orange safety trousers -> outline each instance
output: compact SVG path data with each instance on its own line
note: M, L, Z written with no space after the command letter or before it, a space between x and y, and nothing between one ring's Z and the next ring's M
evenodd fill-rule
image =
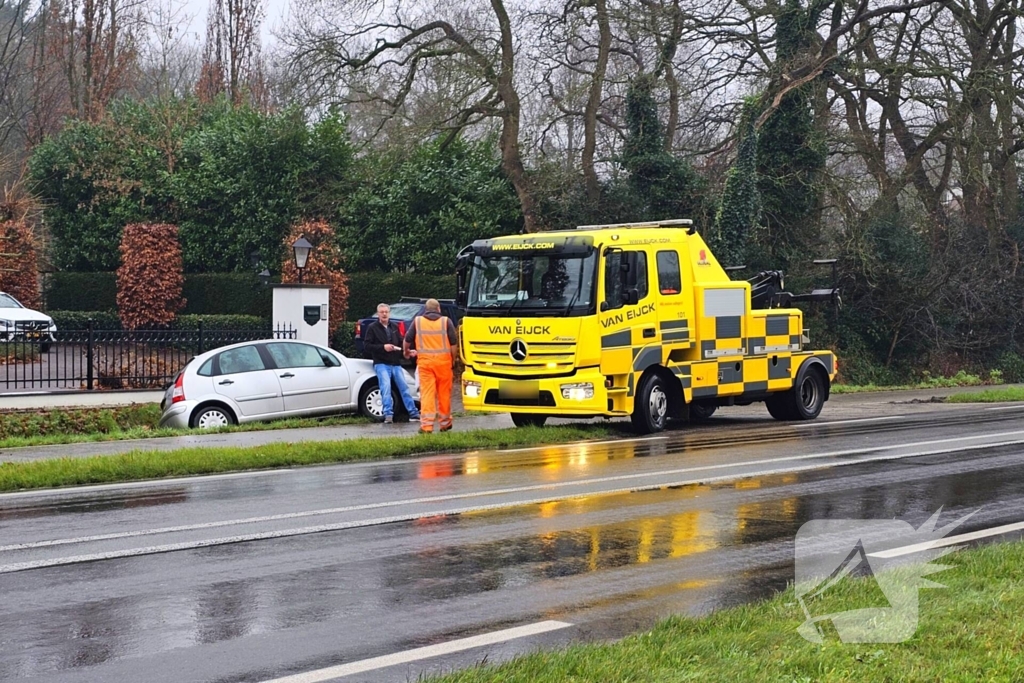
M452 426L451 406L451 396L453 380L451 345L448 338L448 318L442 317L433 321L422 316L415 319L417 362L420 377L421 417L421 430L429 432L433 430L435 420L439 421L441 430Z

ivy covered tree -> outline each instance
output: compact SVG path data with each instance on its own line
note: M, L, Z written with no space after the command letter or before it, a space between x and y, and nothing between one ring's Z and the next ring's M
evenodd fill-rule
M761 216L761 201L758 186L757 160L758 136L754 125L757 114L756 104L749 99L745 104L739 128L740 132L736 159L727 174L723 195L716 215L712 244L718 260L724 265L759 265L755 248L756 232Z
M369 155L361 161L360 171L366 181L350 198L339 233L339 238L349 270L413 271L431 274L453 273L455 258L460 248L476 239L517 232L522 224L521 210L513 188L501 171L495 144L492 140L468 141L457 138L446 145L434 140L421 144L410 153Z
M626 99L626 112L627 132L620 163L629 172L629 183L639 214L633 220L655 220L692 217L700 210L704 189L702 180L686 160L676 157L666 150L665 139L667 135L659 119L657 105L654 95L654 78L649 75L638 75L630 84Z
M758 133L757 158L758 184L761 195L763 218L767 233L764 245L779 266L786 266L791 257L806 258L806 252L820 231L821 176L825 166L827 151L823 135L815 127L811 94L818 83L812 82L786 94L775 111L765 120ZM817 35L814 29L819 15L826 5L821 3L804 8L800 0L786 0L777 19L777 51L776 70L781 74L813 49Z

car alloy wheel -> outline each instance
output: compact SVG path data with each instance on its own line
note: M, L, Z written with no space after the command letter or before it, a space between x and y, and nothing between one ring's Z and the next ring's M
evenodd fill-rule
M208 408L203 411L196 420L196 426L201 429L210 429L229 426L233 423L229 415L221 409L217 408Z

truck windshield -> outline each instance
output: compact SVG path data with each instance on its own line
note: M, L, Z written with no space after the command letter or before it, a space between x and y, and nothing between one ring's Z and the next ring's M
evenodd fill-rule
M584 315L593 311L596 256L596 250L587 255L526 255L474 256L470 266L467 311L474 315L504 315L513 309L526 315Z

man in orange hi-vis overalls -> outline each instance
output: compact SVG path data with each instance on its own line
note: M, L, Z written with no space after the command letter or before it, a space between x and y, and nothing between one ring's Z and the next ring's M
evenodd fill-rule
M434 429L434 422L438 420L440 432L452 429L451 398L453 379L453 366L459 357L457 332L454 323L440 313L440 303L435 299L428 299L425 303L425 315L416 317L406 334L403 345L406 357L416 357L420 380L420 405L421 433L431 433Z

